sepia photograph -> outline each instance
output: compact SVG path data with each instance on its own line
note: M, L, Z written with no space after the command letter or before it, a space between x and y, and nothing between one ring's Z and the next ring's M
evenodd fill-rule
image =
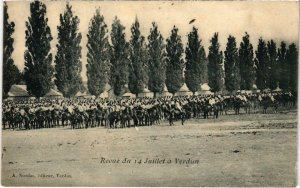
M45 0L19 1L2 1L3 13L2 71L1 124L1 185L12 187L40 186L45 187L229 187L297 187L297 125L299 38L299 1L291 1L109 1L71 0L67 1Z

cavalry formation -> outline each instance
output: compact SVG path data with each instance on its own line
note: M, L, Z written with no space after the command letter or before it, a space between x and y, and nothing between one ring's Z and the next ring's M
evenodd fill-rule
M186 120L193 118L217 118L221 115L233 114L238 115L242 112L247 114L252 113L276 113L279 106L291 107L296 105L296 97L289 93L258 93L254 94L239 94L227 96L220 95L216 96L212 95L206 96L178 96L172 97L124 99L103 99L99 98L95 99L80 98L68 99L35 99L8 101L3 101L3 106L2 129L32 129L62 127L69 127L73 129L98 127L103 126L109 128L121 128L143 126L149 126L159 124L163 121L167 121L171 127L175 121L180 121L183 126Z

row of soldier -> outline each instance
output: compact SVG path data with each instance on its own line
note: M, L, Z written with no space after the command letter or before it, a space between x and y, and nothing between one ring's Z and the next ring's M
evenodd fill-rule
M175 121L180 120L182 125L187 119L194 118L209 118L210 116L217 118L221 115L231 113L240 114L240 109L243 109L243 113L258 113L256 112L267 113L268 108L273 112L277 112L278 106L295 106L296 101L296 97L288 93L280 93L270 94L261 93L257 94L241 94L226 96L219 95L215 96L211 95L207 96L188 96L172 97L150 98L124 99L88 99L84 98L68 99L49 99L29 100L7 101L3 101L3 116L2 129L27 129L50 128L62 126L65 127L69 126L72 128L84 128L104 126L110 128L122 128L136 126L148 126L158 124L164 120L168 121L169 125L173 125Z

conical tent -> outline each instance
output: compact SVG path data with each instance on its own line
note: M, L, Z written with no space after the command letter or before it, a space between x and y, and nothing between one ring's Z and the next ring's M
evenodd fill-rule
M194 94L188 89L188 88L186 84L184 83L179 90L175 95L177 96L192 95Z
M283 90L278 87L272 91L275 92L281 92Z
M53 89L52 89L43 97L63 97L63 96L60 92L56 91Z
M143 90L143 92L138 94L138 97L153 97L154 96L153 92L152 92L147 88L145 87Z
M200 89L197 93L201 95L211 95L214 93L210 91L210 87L209 87L208 83L202 83L204 84L200 84Z
M27 85L12 85L12 86L9 92L8 93L8 97L28 97L30 96L27 91L26 86Z
M164 84L163 92L161 93L157 93L157 96L162 97L168 96L172 96L172 94L168 92L168 90L166 84Z
M181 87L179 91L182 92L189 92L189 90L185 82L182 87Z

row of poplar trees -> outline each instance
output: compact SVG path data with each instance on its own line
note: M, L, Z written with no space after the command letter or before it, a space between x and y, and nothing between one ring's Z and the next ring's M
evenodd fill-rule
M140 27L137 17L131 28L131 37L128 43L125 38L125 28L117 17L113 21L109 40L109 33L103 17L98 8L90 23L87 38L87 67L88 89L91 94L97 96L104 92L106 83L110 83L116 96L121 96L128 86L129 91L137 95L143 91L146 86L155 94L163 92L165 83L170 93L175 94L185 82L193 93L198 91L201 83L207 82L213 92L226 90L231 92L240 89L250 90L256 82L258 89L275 89L278 85L285 91L297 92L297 76L298 52L295 43L288 46L282 41L280 48L276 49L276 43L272 40L267 42L260 38L257 50L255 52L255 58L249 35L246 32L238 50L235 37L229 36L224 55L220 48L220 44L218 40L218 33L215 33L210 42L208 57L201 43L197 28L193 27L192 31L188 34L187 48L184 50L181 37L178 33L178 28L173 27L170 37L166 39L166 45L163 37L159 32L157 24L153 22L147 42L140 32ZM60 24L58 28L58 37L57 52L54 58L55 67L52 65L53 59L50 43L53 40L46 15L46 5L39 1L30 2L30 16L26 24L26 45L27 49L24 54L25 62L23 77L26 83L28 93L38 98L48 93L55 83L58 90L66 97L72 97L82 89L82 82L81 73L82 69L80 44L82 37L78 30L79 18L73 14L71 6L67 3L64 13L60 15ZM13 50L13 41L14 23L8 21L7 6L4 3L4 27L3 96L6 97L11 85L20 81L20 74L11 57Z

